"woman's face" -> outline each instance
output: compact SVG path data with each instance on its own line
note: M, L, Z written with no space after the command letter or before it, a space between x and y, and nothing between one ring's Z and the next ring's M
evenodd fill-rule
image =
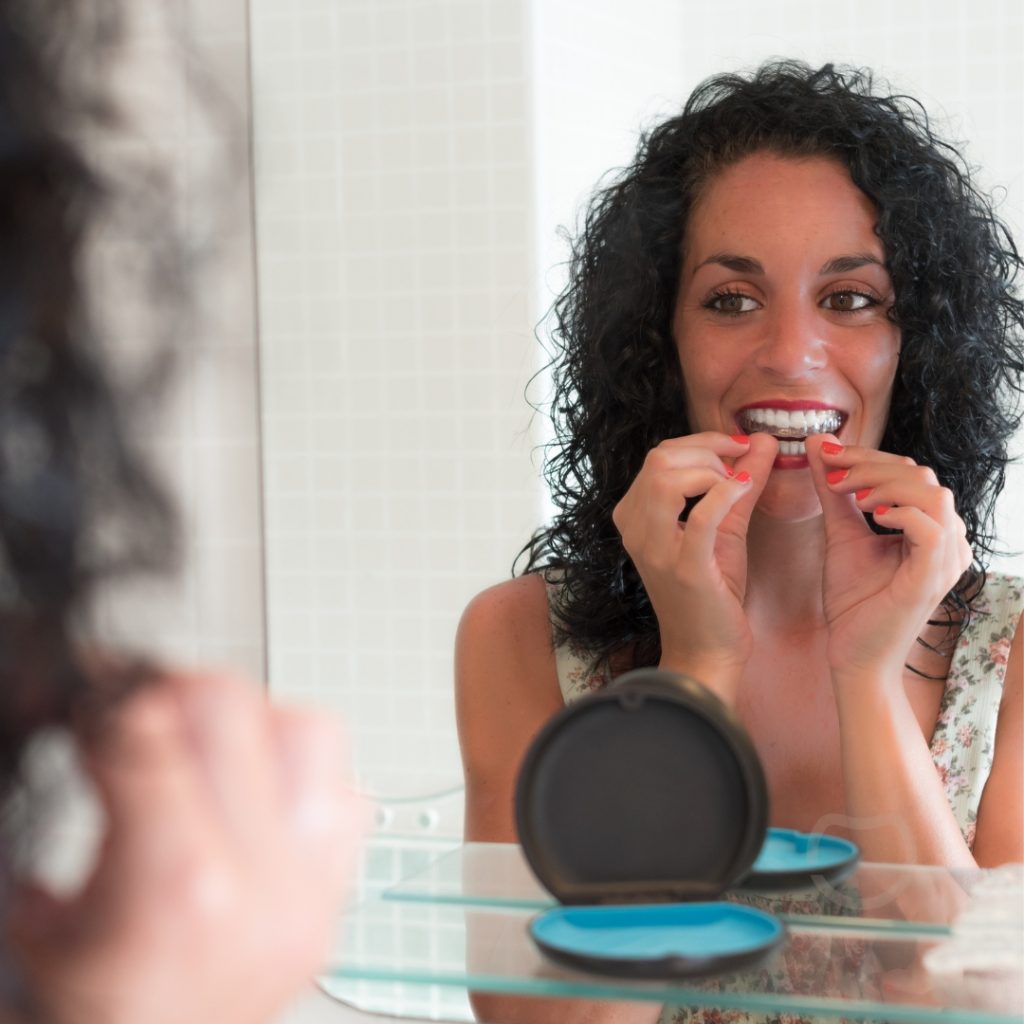
M762 512L786 518L804 518L820 513L800 439L812 432L834 432L844 444L878 447L885 427L900 344L899 329L885 316L894 299L882 245L874 230L878 212L840 163L824 157L795 159L764 152L752 155L718 173L695 205L685 231L685 247L673 325L692 431L767 432L780 438L780 453L758 507Z

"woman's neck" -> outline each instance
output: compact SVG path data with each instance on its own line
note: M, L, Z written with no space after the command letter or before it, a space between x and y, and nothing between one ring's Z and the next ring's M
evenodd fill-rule
M786 522L761 516L755 511L748 528L748 570L745 606L749 616L778 632L803 632L818 629L823 625L822 578L825 550L824 519L820 516L800 522Z

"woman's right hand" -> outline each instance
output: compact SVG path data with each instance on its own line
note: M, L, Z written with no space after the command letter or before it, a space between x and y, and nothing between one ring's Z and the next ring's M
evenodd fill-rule
M730 705L734 701L735 689L751 650L752 638L743 607L747 573L747 529L752 511L768 479L777 451L777 441L767 434L756 434L743 441L714 431L664 441L649 453L639 474L613 512L613 520L647 590L659 624L662 652L661 667L684 673L706 684ZM701 497L684 522L678 520L689 498Z
M125 700L96 735L82 738L83 761L104 807L108 827L93 872L80 891L65 898L28 882L18 891L8 926L15 958L41 1017L63 1024L207 1024L262 1024L275 1018L320 966L336 928L340 904L353 879L360 840L368 824L367 804L351 788L346 747L334 722L314 713L272 706L255 686L220 673L169 673Z

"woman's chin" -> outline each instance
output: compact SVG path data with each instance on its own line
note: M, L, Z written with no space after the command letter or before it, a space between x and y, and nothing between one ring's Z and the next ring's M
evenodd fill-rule
M810 477L809 468L802 471L773 471L772 476L759 498L755 507L759 516L776 521L798 523L817 518L822 515L821 505Z

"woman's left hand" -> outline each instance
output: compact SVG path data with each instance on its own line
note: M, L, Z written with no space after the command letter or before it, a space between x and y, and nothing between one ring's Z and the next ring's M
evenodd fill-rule
M940 485L933 471L908 458L863 447L843 447L831 434L807 438L806 444L812 476L824 512L826 545L823 585L824 610L829 629L828 658L834 674L870 673L880 678L901 672L914 643L941 602L973 560L951 491ZM872 514L878 524L901 532L882 536L873 532L864 517L865 512Z

